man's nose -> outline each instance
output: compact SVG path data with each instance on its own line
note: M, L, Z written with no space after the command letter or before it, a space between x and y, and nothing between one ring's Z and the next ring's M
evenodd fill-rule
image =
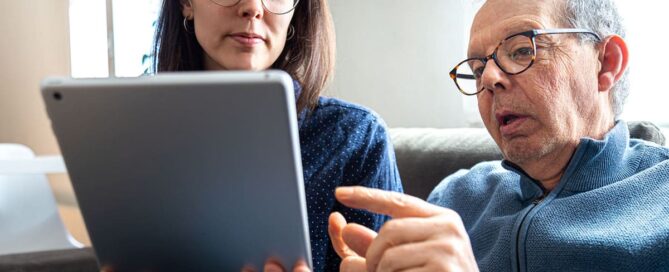
M242 0L238 5L239 16L250 19L262 19L264 15L264 9L263 5L262 0Z
M503 70L501 70L495 61L491 60L486 63L483 72L481 76L481 82L482 86L479 86L485 91L494 92L508 89L509 85L508 76Z

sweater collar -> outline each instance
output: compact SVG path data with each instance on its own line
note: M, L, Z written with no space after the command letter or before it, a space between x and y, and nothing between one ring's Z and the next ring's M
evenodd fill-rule
M617 121L613 129L606 134L603 140L598 140L587 137L582 138L567 167L558 185L554 190L558 192L565 190L576 192L582 192L592 190L606 186L633 175L638 163L630 162L624 158L629 141L629 133L627 125L624 121ZM521 190L523 199L532 199L544 194L545 190L538 181L531 178L521 168L507 160L503 160L502 165L508 170L515 172L521 176Z
M297 80L293 79L293 85L296 105L302 91L302 89L301 85ZM308 109L303 109L302 111L297 113L297 115L298 127L302 127L306 118L308 113Z
M302 91L302 88L300 84L297 80L293 79L293 84L295 99L296 104L298 99Z

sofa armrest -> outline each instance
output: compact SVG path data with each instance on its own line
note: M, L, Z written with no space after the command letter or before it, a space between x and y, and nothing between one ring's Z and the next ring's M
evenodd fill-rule
M628 122L628 126L630 133L630 137L656 143L660 145L666 145L666 140L665 136L660 128L653 123L645 121L634 121Z

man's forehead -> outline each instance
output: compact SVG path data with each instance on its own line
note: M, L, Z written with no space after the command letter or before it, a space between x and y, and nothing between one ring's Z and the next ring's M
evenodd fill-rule
M472 25L470 36L470 43L469 54L486 53L478 51L486 51L487 48L496 46L499 41L512 34L536 28L553 28L557 27L555 20L558 5L564 2L564 0L488 0L481 8L477 14Z

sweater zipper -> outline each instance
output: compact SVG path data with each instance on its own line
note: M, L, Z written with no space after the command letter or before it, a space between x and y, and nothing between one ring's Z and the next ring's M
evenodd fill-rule
M516 234L516 265L518 272L522 271L520 263L521 263L520 256L520 250L521 252L520 243L521 231L522 231L524 223L528 216L534 208L535 208L544 200L547 195L546 192L536 199L532 201L532 207L526 211L520 224Z

